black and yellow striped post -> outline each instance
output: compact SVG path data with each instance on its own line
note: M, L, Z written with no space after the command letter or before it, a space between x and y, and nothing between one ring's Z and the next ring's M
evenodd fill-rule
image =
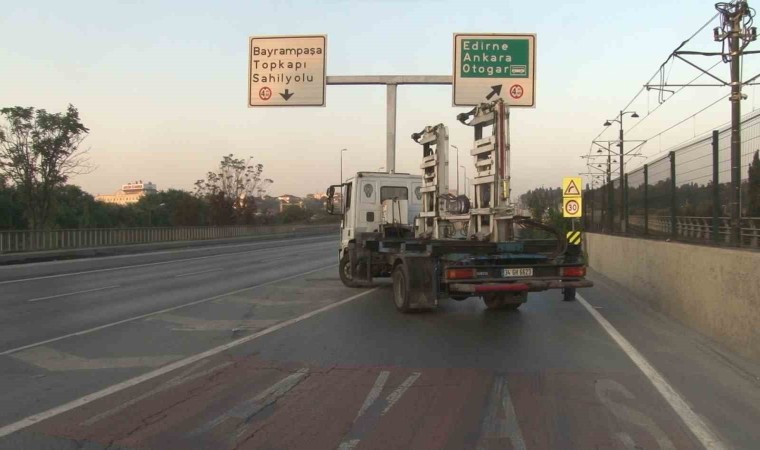
M566 233L566 237L568 244L573 245L580 245L581 243L581 231L569 231Z

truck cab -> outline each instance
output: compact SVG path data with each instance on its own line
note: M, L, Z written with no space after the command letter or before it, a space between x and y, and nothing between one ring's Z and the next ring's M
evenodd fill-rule
M401 225L412 226L414 219L419 213L422 207L422 196L420 191L422 184L421 176L401 173L369 172L358 172L352 177L348 178L342 186L343 196L340 200L343 213L341 229L340 256L342 256L350 241L354 240L358 233L371 232L381 233L383 226L396 224Z

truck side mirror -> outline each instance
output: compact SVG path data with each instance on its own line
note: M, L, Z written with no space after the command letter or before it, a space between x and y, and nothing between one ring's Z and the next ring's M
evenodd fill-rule
M327 213L331 215L336 215L335 210L334 198L335 196L335 190L336 186L342 186L340 185L331 185L326 191L327 197L325 201L325 208Z

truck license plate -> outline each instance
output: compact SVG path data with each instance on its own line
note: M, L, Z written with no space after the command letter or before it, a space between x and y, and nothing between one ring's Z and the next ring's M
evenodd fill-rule
M533 268L508 268L502 270L502 277L528 277L533 276Z

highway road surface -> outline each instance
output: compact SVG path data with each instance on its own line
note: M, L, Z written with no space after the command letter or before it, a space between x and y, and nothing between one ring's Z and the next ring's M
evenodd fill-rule
M403 315L395 310L387 281L366 289L346 289L337 278L337 240L323 236L16 266L0 267L0 448L45 449L556 449L760 449L760 365L729 353L707 339L647 307L599 275L591 274L597 286L580 292L576 302L562 302L558 292L533 294L518 312L487 312L480 300L444 301L437 312Z

